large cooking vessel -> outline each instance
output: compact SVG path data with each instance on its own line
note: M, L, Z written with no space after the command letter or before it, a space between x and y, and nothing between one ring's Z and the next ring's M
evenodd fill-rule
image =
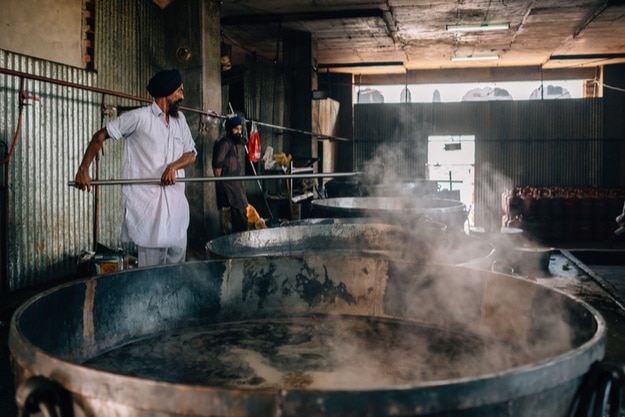
M390 223L383 220L384 219L379 219L363 217L337 217L333 218L321 217L313 217L311 218L289 220L283 220L280 224L280 226L316 225L325 224L365 224L378 223L386 224ZM442 231L446 229L446 225L429 221L422 223L427 223L424 227L435 229Z
M9 341L16 376L18 404L21 410L40 404L47 410L62 410L74 416L337 416L566 416L577 401L579 387L592 365L604 357L606 338L605 321L588 305L547 287L505 275L455 266L433 266L365 257L281 257L207 261L133 270L96 277L48 290L22 305L12 317Z
M365 223L366 218L326 219L319 221L312 219L293 223L289 226L248 231L226 235L209 241L205 246L209 258L235 258L280 255L285 256L313 255L322 256L366 255L408 260L421 263L451 264L455 265L464 264L489 269L494 259L494 246L488 241L468 235L455 229L449 230L444 225L427 221L418 222L414 228L403 227L395 224L373 223ZM308 220L312 223L304 223Z
M312 200L312 209L313 217L370 217L381 218L391 222L405 224L425 218L454 227L462 228L467 217L466 206L460 201L436 198L400 197L346 197Z
M368 184L364 187L368 196L389 197L424 197L428 195L435 195L438 191L439 185L438 181L426 180L399 180L382 183Z

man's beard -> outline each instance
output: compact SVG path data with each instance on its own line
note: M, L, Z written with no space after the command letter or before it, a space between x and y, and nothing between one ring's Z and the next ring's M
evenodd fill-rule
M243 135L240 133L233 134L235 133L233 133L229 133L229 135L235 144L243 144Z
M168 111L168 115L172 117L178 117L180 102L181 104L181 100L177 101L177 102L170 104Z

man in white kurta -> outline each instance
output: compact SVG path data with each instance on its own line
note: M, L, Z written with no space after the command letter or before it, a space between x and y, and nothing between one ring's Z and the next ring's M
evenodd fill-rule
M165 121L164 112L153 102L152 105L125 113L107 125L107 130L110 138L119 140L125 138L122 179L158 178L169 163L175 161L186 152L195 152L194 143L184 116L180 112L177 118L170 118L169 126ZM157 184L126 185L122 187L122 198L121 207L123 216L122 231L122 241L132 241L142 248L186 247L187 229L189 225L189 206L185 194L185 183L179 182L167 188ZM186 175L182 169L176 172L176 178L182 178Z
M138 266L147 266L183 262L186 256L187 234L189 223L189 206L185 194L185 184L175 179L184 177L184 168L194 162L197 151L184 115L178 111L178 105L184 96L181 76L177 70L160 71L151 79L147 89L155 99L151 105L126 112L95 134L89 145L77 174L75 183L77 188L90 190L89 165L107 138L118 140L125 139L122 167L122 179L160 178L160 184L145 184L123 185L121 207L123 217L121 234L122 240L134 242L138 247Z

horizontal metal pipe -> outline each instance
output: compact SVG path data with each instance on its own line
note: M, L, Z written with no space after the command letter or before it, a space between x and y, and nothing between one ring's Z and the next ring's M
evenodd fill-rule
M4 74L64 86L112 96L134 100L147 103L151 103L154 99L135 96L107 89L83 85L66 81L22 72L5 68L0 68L0 74ZM250 119L249 122L256 122L259 126L263 126L274 129L279 129L283 131L303 134L321 139L325 139L339 141L349 141L352 139L320 134L304 130L275 125ZM200 114L211 117L225 119L229 117L210 110L202 110L184 106L180 106L181 110Z
M298 174L287 174L267 175L245 176L211 177L205 177L177 178L176 182L209 182L232 181L246 181L265 180L288 179L323 178L351 177L361 175L361 172L346 172L344 173L320 173ZM95 180L91 181L91 185L126 185L149 184L160 184L161 178L144 178L142 179L123 179L101 180ZM75 182L71 181L67 183L70 186L75 186Z
M47 77L4 68L0 68L0 73L9 75L58 85L78 89L124 98L145 102L152 102L154 99L145 98L127 94L107 89L89 86L57 79Z
M259 126L263 126L284 131L298 133L313 136L319 139L325 139L337 141L351 141L351 139L347 138L321 134L307 131L299 129L291 128L253 120L249 119L250 122L255 122Z

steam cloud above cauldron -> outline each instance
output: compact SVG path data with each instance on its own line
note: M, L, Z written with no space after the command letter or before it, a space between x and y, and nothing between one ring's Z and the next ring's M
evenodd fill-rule
M563 305L557 298L545 297L546 306L539 309L540 317L533 317L532 312L544 294L520 281L499 282L496 278L485 282L480 271L447 266L418 266L404 262L385 264L372 258L337 258L336 263L359 263L343 270L360 267L360 277L370 275L367 285L384 282L381 275L387 265L390 282L385 288L366 288L344 282L334 266L327 267L327 258L305 260L294 258L287 262L301 265L297 279L287 279L283 271L261 260L246 263L241 287L247 295L242 302L250 307L250 314L261 317L275 308L271 300L278 298L308 299L308 304L322 309L367 312L374 306L377 312L365 315L325 315L248 320L203 328L178 330L139 340L86 362L91 367L115 371L122 365L124 373L144 378L239 389L370 390L409 385L420 385L462 378L475 378L529 364L544 357L561 354L572 348L573 334L561 320ZM316 287L326 295L321 298L302 297L307 279L321 283ZM347 296L329 288L341 288L351 293ZM384 302L385 312L377 311L378 302ZM369 302L359 295L368 293ZM204 278L197 276L199 286Z
M526 237L524 233L514 233L515 229L509 229L511 233L500 233L502 213L502 193L514 186L513 181L494 168L487 162L479 167L481 181L476 184L476 193L481 194L480 201L488 202L481 209L481 220L485 233L483 237L494 245L497 251L484 260L484 247L476 239L472 240L458 234L444 239L438 239L422 235L423 217L447 224L448 229L466 229L464 211L454 215L438 213L450 208L441 201L439 206L431 202L435 195L432 190L406 179L420 177L418 173L423 167L414 167L415 161L424 161L425 146L414 145L417 139L412 141L398 137L403 132L400 128L391 139L389 144L382 144L377 148L373 157L363 164L364 170L363 181L369 195L374 198L369 201L360 200L365 208L374 203L384 217L383 221L397 223L407 229L414 238L406 239L406 247L421 250L426 241L432 262L455 263L454 259L476 259L471 265L490 269L495 264L498 272L515 273L533 277L537 274L548 272L548 266L551 249L542 247ZM416 212L411 216L410 207L426 207ZM403 205L407 210L401 210L398 205ZM455 239L459 240L452 245L448 244ZM427 210L427 201L432 209ZM446 230L453 233L459 230ZM419 260L423 257L415 257Z

